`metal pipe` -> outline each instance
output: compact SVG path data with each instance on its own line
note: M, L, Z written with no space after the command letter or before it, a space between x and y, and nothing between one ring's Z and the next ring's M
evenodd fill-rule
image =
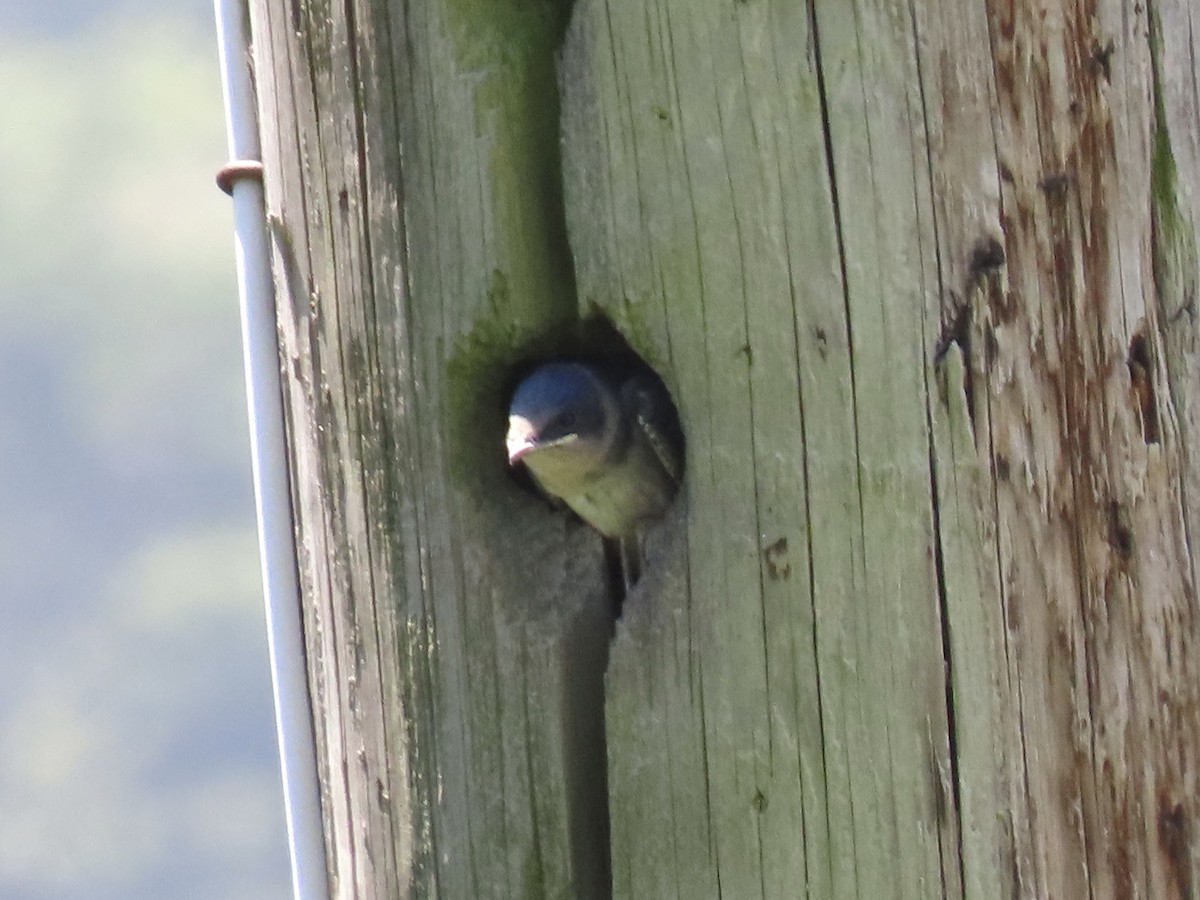
M214 0L231 162L217 179L232 195L253 473L268 640L294 896L295 900L326 900L330 897L317 775L313 724L304 653L303 628L288 471L274 295L261 168L256 96L251 75L246 0Z

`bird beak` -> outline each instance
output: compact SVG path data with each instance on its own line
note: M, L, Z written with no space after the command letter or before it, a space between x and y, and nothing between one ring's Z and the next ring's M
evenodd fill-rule
M531 423L522 416L511 416L509 422L509 428L506 439L506 447L510 465L516 465L525 456L539 447L535 431Z
M515 465L521 461L525 456L537 449L538 445L530 440L525 440L518 443L507 442L508 457L510 465Z

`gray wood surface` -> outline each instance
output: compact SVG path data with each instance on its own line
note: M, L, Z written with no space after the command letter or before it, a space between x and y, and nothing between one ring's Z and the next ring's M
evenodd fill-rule
M504 467L504 382L511 366L574 311L572 279L562 225L557 123L552 56L560 25L539 6L468 9L466 4L264 3L255 4L253 18L270 206L274 229L305 615L334 892L336 897L600 897L608 892L601 681L611 627L597 539L518 490Z
M1200 212L1199 19L1188 0L1135 4L1110 0L812 0L587 0L548 2L256 0L252 15L277 278L307 634L335 896L481 898L1191 897L1200 889L1196 536L1200 530L1196 316ZM647 539L645 575L611 623L612 582L595 536L509 479L502 456L505 390L520 362L579 348L581 320L603 314L660 373L678 400L689 447L684 497Z

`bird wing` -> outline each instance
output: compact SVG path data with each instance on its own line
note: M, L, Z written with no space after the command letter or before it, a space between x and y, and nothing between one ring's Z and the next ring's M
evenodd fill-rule
M677 486L682 481L681 432L677 416L664 388L644 376L639 375L629 379L621 388L622 404L654 453L667 475Z

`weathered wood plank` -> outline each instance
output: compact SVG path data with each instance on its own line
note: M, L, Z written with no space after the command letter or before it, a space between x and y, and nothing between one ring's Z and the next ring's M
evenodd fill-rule
M1013 789L1021 766L1021 747L1014 723L1013 699L1006 683L994 516L987 513L994 491L993 474L984 445L989 410L980 369L984 346L976 312L987 292L996 289L1005 260L1000 211L1000 174L992 122L996 101L986 6L939 0L910 6L923 125L926 134L933 211L940 329L933 351L934 374L927 386L933 441L932 465L937 494L935 523L942 602L941 617L949 679L947 702L952 711L950 770L941 773L945 804L956 811L963 897L1013 897L1016 846L1028 849L1027 803L1023 792Z
M1152 266L1151 190L1155 81L1149 12L1144 6L1113 2L990 5L998 97L996 135L1003 176L1001 197L1008 263L1003 287L988 297L983 338L992 348L983 373L990 416L987 439L996 476L996 509L1010 679L1016 695L1025 768L1017 789L1028 797L1029 847L1018 872L1020 896L1186 897L1195 881L1196 851L1187 823L1196 816L1196 767L1197 701L1195 584L1179 489L1184 459L1177 422L1162 398L1166 389ZM1183 10L1186 4L1161 3L1155 8Z
M1192 883L1193 755L1179 749L1195 739L1193 558L1183 525L1184 425L1131 415L1130 392L1163 391L1168 366L1177 402L1194 402L1194 329L1176 351L1157 347L1150 257L1182 310L1195 283L1194 212L1172 208L1170 254L1151 231L1154 159L1154 80L1148 12L1115 3L818 3L803 11L766 4L579 2L564 58L567 201L581 296L609 312L677 387L691 445L686 536L675 540L666 594L647 593L617 638L608 684L617 896L711 895L786 896L801 882L816 896L871 895L1170 896ZM1187 170L1163 195L1173 199L1195 174L1193 16L1182 3L1158 3L1155 14L1172 23L1157 94ZM794 565L787 586L773 584L783 547ZM687 761L693 781L661 778ZM1172 714L1157 722L1155 696Z
M308 645L318 726L332 882L337 897L602 897L608 893L601 681L611 627L598 540L519 491L503 471L504 384L512 365L575 311L570 262L562 234L554 53L564 13L554 4L492 5L455 2L415 4L298 2L255 4L253 21L264 130L269 210L276 224L280 307Z
M908 1L578 0L567 30L565 3L255 1L253 14L309 650L332 878L337 897L610 897L628 897L1188 897L1200 886L1196 807L1200 719L1194 538L1200 528L1200 468L1195 455L1200 165L1197 17L1186 0ZM649 537L646 576L626 601L609 660L609 585L595 535L516 488L500 455L506 380L522 360L577 347L579 318L604 312L662 374L678 398L689 444L685 498Z
M1200 130L1187 126L1200 120L1200 73L1197 69L1195 48L1200 42L1200 17L1191 6L1170 4L1154 10L1158 19L1151 19L1151 57L1155 72L1154 93L1155 113L1151 167L1153 261L1159 325L1170 386L1170 406L1181 435L1180 446L1188 461L1183 470L1183 499L1191 548L1200 534L1200 472L1195 445L1196 424L1200 422L1200 349L1197 345L1197 300L1200 290ZM1193 582L1200 576L1194 551L1191 559Z
M861 849L855 859L859 888L869 894L911 896L960 891L954 804L944 803L941 773L949 768L943 657L938 619L928 426L927 367L938 337L937 245L929 185L930 158L918 79L916 43L910 11L891 3L859 2L850 15L831 4L816 6L821 67L827 89L826 118L838 201L841 241L847 275L847 315L851 337L864 578L857 592L859 654L874 672L852 688L866 713L851 761L852 773L866 773L884 763L887 774L865 788L860 774L850 826ZM877 820L863 822L862 809L874 812Z
M689 439L688 517L669 564L676 591L635 595L614 649L607 686L616 896L793 896L801 884L814 896L927 896L960 879L952 803L937 803L949 762L933 543L926 377L938 322L934 236L911 25L882 6L817 7L817 34L805 9L773 4L581 3L565 46L563 80L568 212L581 297L609 311L677 388ZM669 847L676 865L660 864Z

